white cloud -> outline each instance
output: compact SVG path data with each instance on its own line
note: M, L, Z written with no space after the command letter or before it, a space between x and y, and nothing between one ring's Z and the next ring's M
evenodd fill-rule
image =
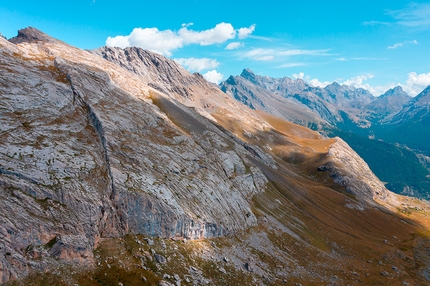
M356 87L362 87L364 86L363 81L365 81L374 77L375 76L371 74L368 74L364 75L360 75L349 79L341 84L348 85Z
M372 95L377 96L378 96L384 93L391 88L392 88L398 85L393 83L385 85L379 85L375 86L365 82L369 79L375 78L373 74L364 74L366 75L361 75L351 78L347 80L340 84L352 86L356 88L362 88L368 90Z
M223 77L223 74L219 73L216 70L213 70L206 72L203 76L207 81L212 82L218 84L222 81Z
M293 78L298 79L304 79L304 75L305 76L303 72L299 72L298 74L293 74L293 76L292 74Z
M238 29L238 38L241 39L247 38L248 36L252 34L252 33L255 29L256 24L251 25L249 28L242 28Z
M322 82L320 81L316 78L309 81L310 82L308 83L312 85L312 86L319 87L323 88L332 83L333 82L326 81Z
M131 46L135 46L152 51L158 53L169 56L171 55L171 51L180 48L184 46L184 40L175 32L168 30L161 31L156 28L135 28L129 36L124 36L108 37L106 41L106 46L114 46L123 48Z
M190 30L189 27L193 25L192 23L182 24L182 27L178 31L166 30L159 30L156 28L135 28L128 36L122 36L108 37L106 41L106 46L114 46L123 48L131 46L135 46L150 50L170 57L173 51L186 45L195 44L203 46L222 43L235 38L237 33L241 37L250 35L256 26L254 24L248 28L242 28L235 30L231 24L222 22L218 24L213 28L200 31Z
M415 40L411 40L413 41L406 41L399 43L397 43L391 46L388 46L387 49L396 49L403 46L407 44L417 44L419 43Z
M186 68L187 70L191 71L195 71L199 72L203 70L215 68L219 66L219 62L217 60L208 58L177 58L173 60L175 61Z
M237 49L244 46L244 43L242 42L232 42L228 44L225 48L226 50L230 50Z
M230 39L235 39L236 31L230 23L218 23L214 28L202 31L196 31L190 30L186 27L181 28L178 33L178 36L183 39L185 43L190 44L198 44L203 46L210 45L218 43L222 43Z
M311 80L310 76L304 74L304 72L300 72L296 74L294 74L291 76L295 79L301 79L307 82L311 85L316 87L320 87L323 88L329 84L333 83L328 81L322 82L317 79L318 78L312 79Z
M401 85L402 88L408 93L412 96L415 96L428 86L430 85L430 73L426 73L418 74L415 72L410 72L412 73L408 73L408 78L406 82L406 85Z

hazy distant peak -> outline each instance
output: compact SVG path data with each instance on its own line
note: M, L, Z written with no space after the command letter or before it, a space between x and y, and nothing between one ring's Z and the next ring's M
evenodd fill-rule
M405 97L410 98L410 96L399 86L397 86L388 90L383 94L379 97L381 98L397 96L398 97Z

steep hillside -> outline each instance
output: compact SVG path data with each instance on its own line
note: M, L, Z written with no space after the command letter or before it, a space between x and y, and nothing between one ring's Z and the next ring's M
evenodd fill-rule
M427 283L430 262L425 252L429 244L429 206L424 202L396 195L388 191L359 156L340 138L324 138L318 133L263 112L253 111L230 98L197 75L191 75L168 59L139 49L104 48L92 53L69 46L33 28L26 28L11 43L0 38L0 208L0 281L10 285L211 285L350 284Z
M430 139L430 132L428 127L430 122L430 85L414 98L410 99L399 112L384 122L375 133L376 133L378 137L388 141L406 145L410 148L415 149L430 157L430 147L428 143Z

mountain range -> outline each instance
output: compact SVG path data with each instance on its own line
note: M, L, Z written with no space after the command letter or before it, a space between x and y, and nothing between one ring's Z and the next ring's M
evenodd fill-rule
M0 283L12 285L268 285L425 284L429 282L430 208L428 202L392 193L374 174L363 159L340 137L331 138L290 121L313 127L325 127L342 121L346 114L360 128L374 123L359 110L375 101L366 91L333 84L324 90L311 87L299 80L262 78L245 69L245 77L262 84L215 87L198 74L191 74L172 60L142 49L103 47L89 52L76 48L29 27L18 32L18 36L8 40L0 38L0 270ZM419 108L409 104L409 109L418 111L414 116L391 122L418 120ZM225 82L240 83L245 79L232 77ZM422 106L423 99L417 98L417 105Z
M428 143L430 139L429 128L426 127L429 119L428 99L430 86L413 99L398 86L377 97L370 94L367 90L339 84L335 82L323 88L310 85L301 79L281 78L274 78L256 75L249 69L244 69L240 76L231 76L225 81L220 84L220 88L232 97L254 109L262 110L285 119L311 128L329 136L339 136L364 158L378 177L386 183L388 188L394 192L415 196L426 199L430 198L430 185L428 164L430 151Z

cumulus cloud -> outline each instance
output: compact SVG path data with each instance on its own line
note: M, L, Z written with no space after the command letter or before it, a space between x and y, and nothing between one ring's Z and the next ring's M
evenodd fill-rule
M312 86L319 87L323 88L332 83L333 82L325 81L322 82L320 81L316 78L308 81Z
M361 75L354 77L351 78L342 83L342 84L347 85L358 87L363 87L364 85L364 83L363 82L374 77L375 76L371 74L367 74L365 75Z
M238 35L239 39L243 39L248 37L248 36L252 34L255 29L255 24L251 25L250 27L246 28L245 27L243 28L238 29Z
M203 46L210 45L218 43L222 43L230 39L235 39L236 31L230 23L218 23L214 28L202 31L198 31L190 30L186 27L181 28L178 33L179 37L184 40L185 43L190 44L198 44Z
M399 43L397 43L391 46L388 46L387 49L396 49L405 45L410 44L417 44L419 43L415 40L411 40L413 41L406 41Z
M242 42L232 42L228 44L225 48L227 50L232 50L237 49L244 46L244 43Z
M108 37L106 41L106 45L109 46L121 47L122 48L133 46L139 47L158 53L169 56L171 55L171 51L180 48L184 46L185 42L176 32L169 30L160 31L156 28L135 28L129 36L124 36Z
M213 70L206 72L203 76L207 81L212 82L218 84L222 81L223 77L223 74L220 73L215 70Z
M208 58L177 58L173 60L175 61L186 68L187 70L191 71L195 71L199 72L203 70L215 68L219 66L219 62L217 60Z
M388 90L398 85L400 85L392 83L384 85L371 85L364 81L374 78L374 74L364 74L366 75L361 75L354 77L351 78L341 83L342 84L352 86L356 88L362 88L368 90L372 95L377 96L378 96L384 93Z
M430 85L430 73L426 73L418 74L415 72L411 72L409 73L408 74L408 78L405 85L401 85L402 88L408 93L412 96L416 96L417 95L424 89L428 86Z
M298 79L304 79L305 75L304 76L304 72L300 72L297 74L293 74L293 76L292 74L293 78ZM308 78L310 77L308 76L307 76Z
M237 30L229 23L222 22L218 24L213 28L201 31L197 31L189 29L192 23L187 24L183 24L181 28L177 31L167 30L159 30L156 28L135 28L128 36L122 36L108 37L106 41L106 46L114 46L123 48L131 46L135 46L150 50L171 57L172 51L190 44L196 44L204 46L222 43L235 38L237 34L241 37L245 37L251 34L255 28L255 24L248 28L241 28Z

